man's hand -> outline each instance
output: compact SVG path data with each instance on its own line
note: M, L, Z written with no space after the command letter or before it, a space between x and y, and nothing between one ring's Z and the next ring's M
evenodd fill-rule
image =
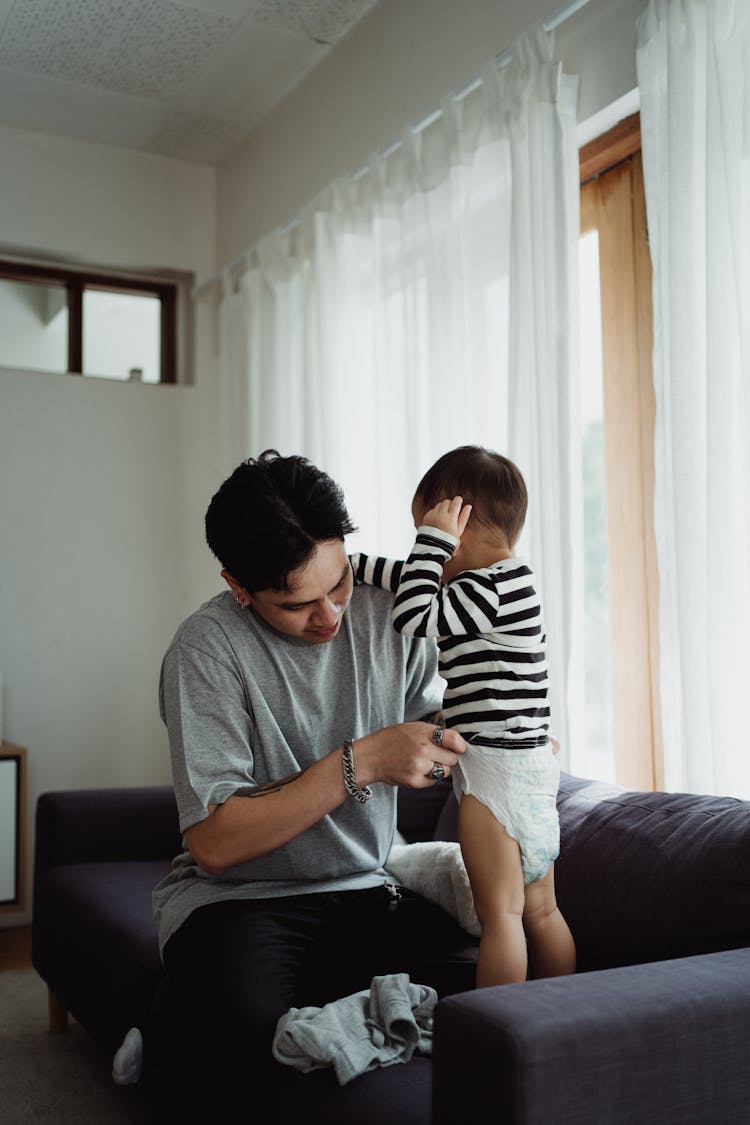
M356 740L354 744L354 756L357 784L361 786L378 782L415 788L423 788L435 784L436 779L430 775L436 765L442 765L446 779L466 748L466 743L457 731L426 722L409 722L385 728ZM436 730L441 732L436 743Z
M461 496L456 496L451 499L443 499L423 514L422 523L436 528L452 535L460 540L468 522L472 508L472 504L464 504Z

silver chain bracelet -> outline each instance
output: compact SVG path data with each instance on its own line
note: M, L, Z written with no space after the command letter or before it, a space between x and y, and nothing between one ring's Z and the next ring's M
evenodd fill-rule
M353 739L345 739L343 745L342 764L343 768L344 782L347 793L359 803L363 804L369 800L373 795L371 788L367 786L360 788L356 782L353 754Z

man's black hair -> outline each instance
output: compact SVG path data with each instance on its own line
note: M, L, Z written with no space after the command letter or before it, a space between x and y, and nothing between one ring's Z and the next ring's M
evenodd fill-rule
M281 456L275 449L268 449L255 459L251 458L241 463L223 483L211 500L205 518L206 541L211 550L231 576L250 593L266 589L289 591L288 575L310 559L318 543L340 538L356 530L347 512L342 489L330 476L299 455Z

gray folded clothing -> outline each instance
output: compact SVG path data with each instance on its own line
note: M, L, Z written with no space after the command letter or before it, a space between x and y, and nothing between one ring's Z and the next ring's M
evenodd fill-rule
M411 983L406 973L372 977L370 988L319 1007L292 1008L279 1019L273 1042L273 1055L278 1061L305 1072L328 1066L333 1067L340 1085L376 1067L406 1062L416 1053L431 1054L433 1014L438 994L430 986Z

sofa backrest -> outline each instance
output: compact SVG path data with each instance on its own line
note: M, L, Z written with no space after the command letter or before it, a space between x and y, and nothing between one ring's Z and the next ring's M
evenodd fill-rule
M171 786L149 786L145 787L99 788L45 792L38 797L36 812L35 868L37 875L50 867L80 862L99 861L170 859L181 849L181 839L174 793Z
M558 802L561 830L561 854L556 866L556 886L559 904L575 936L580 969L605 968L750 946L750 802L724 797L658 792L639 792L563 775Z
M455 828L453 835L437 835L438 825L446 807L450 809L450 803L456 805L452 793L452 781L448 778L431 786L421 789L399 788L397 798L397 826L399 831L409 843L420 842L436 839L456 840Z
M729 798L676 793L631 791L612 784L582 779L563 772L558 797L562 849L554 870L558 902L575 936L580 970L611 967L750 946L750 802ZM399 794L399 829L408 840L457 840L457 807L450 780L423 790L402 790Z

